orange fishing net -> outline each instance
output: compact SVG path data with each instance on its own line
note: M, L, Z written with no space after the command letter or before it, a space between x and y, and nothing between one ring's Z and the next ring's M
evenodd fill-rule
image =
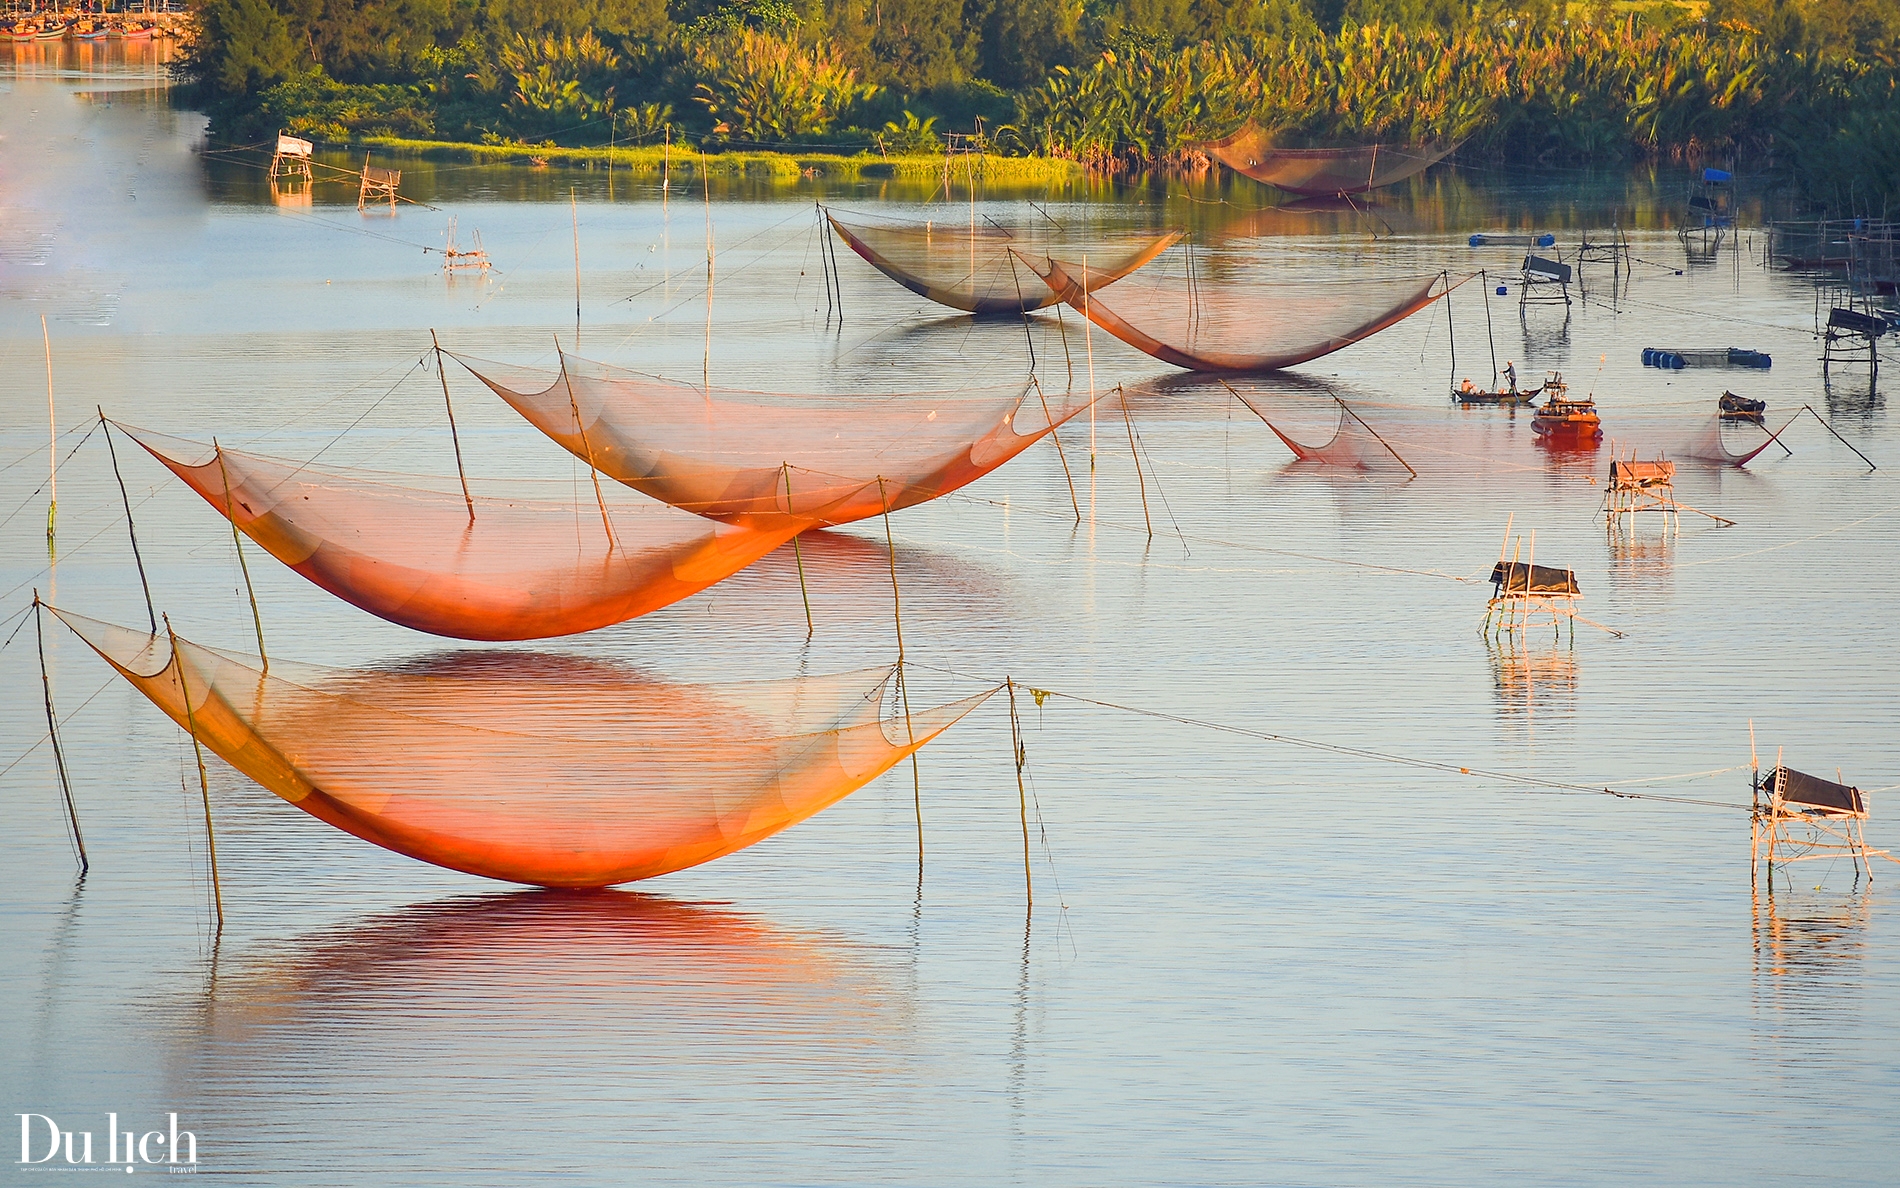
M428 633L477 640L533 639L586 631L633 618L678 601L746 567L812 523L787 515L768 525L716 525L659 505L620 500L606 507L569 500L482 497L474 500L473 515L452 480L435 490L357 472L327 470L127 428L127 432L260 546L323 589L381 618Z
M845 222L827 211L831 226L860 257L910 291L953 308L980 314L1019 313L1052 304L1057 298L1022 267L1011 251L1072 256L1086 250L1094 264L1090 287L1103 287L1141 267L1182 236L1180 231L1117 237L1092 236L1055 226L1006 228L989 224L872 224L860 221Z
M547 886L598 887L662 875L733 853L809 817L875 778L981 704L995 689L907 714L898 706L896 666L789 681L707 686L673 684L612 663L535 653L455 653L392 667L348 670L257 659L54 610L62 620L166 714L246 776L320 820L372 843L436 865L496 879Z
M1726 422L1718 415L1713 414L1671 453L1676 456L1714 464L1742 467L1775 442L1775 438L1759 425L1743 422ZM1747 442L1741 451L1730 449L1730 435L1739 442Z
M1370 280L1268 279L1255 274L1223 276L1218 283L1202 283L1189 276L1159 277L1119 288L1111 299L1091 295L1082 278L1093 273L1093 260L1024 256L1023 260L1059 297L1114 337L1160 360L1194 371L1248 371L1284 368L1327 355L1364 339L1413 314L1468 278L1440 273Z
M1327 148L1278 148L1273 145L1274 134L1249 124L1228 137L1201 145L1205 151L1239 173L1282 190L1306 197L1356 194L1394 184L1426 170L1457 148L1456 143L1413 145L1376 145Z
M1235 391L1234 395L1261 419L1299 461L1369 470L1389 468L1412 471L1410 464L1361 417L1348 408L1343 401L1338 402L1338 423L1331 437L1322 442L1308 444L1296 439L1274 422L1262 398Z
M954 491L1004 464L1092 403L1086 395L1045 395L1034 382L960 392L842 397L773 395L699 387L564 356L556 374L456 356L473 374L544 433L604 474L676 507L715 519L776 530L789 523L837 525L922 503Z

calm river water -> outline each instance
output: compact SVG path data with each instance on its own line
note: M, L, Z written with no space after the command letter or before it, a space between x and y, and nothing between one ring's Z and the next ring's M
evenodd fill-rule
M1479 269L1511 273L1522 249L1467 247L1473 230L1551 230L1565 249L1620 222L1639 260L1616 291L1600 265L1570 311L1490 297L1490 342L1527 377L1555 367L1599 401L1609 437L1653 453L1701 427L1724 388L1769 401L1771 422L1810 404L1881 468L1875 472L1807 417L1746 471L1684 464L1677 498L1708 513L1610 538L1597 514L1608 453L1552 456L1533 445L1526 416L1450 409L1444 306L1289 376L1248 382L1312 440L1332 431L1328 384L1412 460L1420 476L1303 466L1227 392L1048 315L1033 330L1043 382L1084 384L1152 383L1128 401L1148 456L1152 541L1118 404L1064 433L1082 518L1047 444L960 494L893 517L906 646L920 663L1057 692L1024 704L1036 907L1025 912L1021 833L1005 706L996 699L921 753L925 871L919 884L910 777L900 769L790 832L718 862L615 892L580 897L506 887L410 861L327 828L213 760L210 782L228 924L214 937L195 772L188 739L55 622L44 646L92 873L76 884L29 619L0 656L6 1107L104 1138L105 1121L194 1132L202 1172L257 1183L1229 1184L1889 1183L1900 1118L1900 866L1815 862L1750 893L1749 749L1871 789L1900 784L1896 707L1900 438L1863 365L1823 381L1813 335L1816 279L1764 268L1758 228L1710 253L1676 238L1687 169L1632 176L1446 168L1381 200L1375 213L1260 214L1250 184L976 197L975 218L1064 220L1107 228L1189 224L1204 266L1277 268L1289 278ZM409 165L404 192L430 205L362 216L347 186L318 186L313 205L274 204L252 157L206 161L200 118L166 107L156 66L36 56L0 81L0 615L32 597L131 625L145 613L95 415L294 457L435 475L454 473L427 332L473 354L544 366L562 346L622 366L755 388L873 393L1016 380L1030 365L1021 323L972 321L913 297L841 251L843 322L827 318L813 205L963 222L967 192L650 187L598 172ZM620 660L673 680L713 682L847 670L895 656L883 528L874 522L805 538L816 631L809 643L789 548L702 594L621 627L514 649ZM189 638L248 651L255 637L227 525L123 440L118 449L156 602ZM457 648L360 614L250 549L271 654L340 666L417 659ZM1590 627L1502 646L1480 638L1489 569L1509 525L1579 577ZM470 470L586 484L568 456L463 377L453 379ZM1774 355L1772 371L1645 370L1642 346L1748 346ZM1452 301L1459 372L1488 375L1487 310L1475 281ZM41 314L49 327L59 447L57 564L44 545L48 434ZM497 272L445 280L437 255L452 218L464 247L478 230ZM1683 799L1641 800L1523 786L1460 767ZM1080 698L1356 750L1317 750L1086 703ZM1897 842L1890 792L1874 794L1873 843ZM710 314L705 292L707 226L718 250Z

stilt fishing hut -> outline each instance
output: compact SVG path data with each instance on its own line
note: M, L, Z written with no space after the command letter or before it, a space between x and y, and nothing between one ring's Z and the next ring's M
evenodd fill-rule
M1494 588L1481 634L1487 637L1521 634L1530 623L1548 618L1555 633L1565 621L1569 621L1573 637L1577 602L1582 593L1573 570L1538 565L1534 563L1535 537L1531 534L1528 549L1520 536L1507 561L1503 548L1489 578Z
M1871 302L1848 291L1824 303L1816 303L1816 335L1822 340L1824 376L1835 362L1857 362L1864 356L1872 378L1878 375L1878 340L1895 326L1873 309ZM1821 304L1827 305L1825 320L1821 318Z
M1666 460L1636 461L1633 456L1627 459L1613 458L1610 464L1606 494L1606 505L1612 529L1620 523L1619 517L1652 511L1662 513L1666 527L1679 523L1679 514L1674 497L1673 485L1676 469L1675 463Z
M1777 763L1764 779L1756 766L1753 775L1751 874L1764 862L1772 882L1773 865L1848 855L1858 871L1871 875L1870 857L1878 856L1894 860L1887 851L1871 849L1864 838L1864 824L1869 816L1861 789L1786 768L1777 757Z
M1558 260L1527 253L1523 263L1520 284L1520 311L1530 304L1560 304L1567 307L1573 303L1567 289L1574 273L1571 265Z
M274 186L280 179L300 177L306 182L313 181L313 143L307 140L279 133L270 168L270 178Z
M369 203L386 201L393 212L399 197L398 191L401 178L401 170L371 166L367 155L361 175L359 194L359 211L364 210Z

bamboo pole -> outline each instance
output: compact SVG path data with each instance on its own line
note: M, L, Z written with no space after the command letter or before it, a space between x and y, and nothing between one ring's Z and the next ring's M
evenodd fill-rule
M174 666L187 719L187 729L192 738L200 783L207 842L207 849L218 931L220 936L225 922L215 844L215 833L209 797L207 768L204 760L202 743L195 726L195 720L177 636L166 614L164 618L166 630L171 642Z
M1344 412L1355 420L1373 436L1416 479L1418 475L1415 469L1388 443L1377 432L1370 424L1366 422L1339 397L1333 393L1334 398Z
M218 461L225 494L225 508L232 531L234 545L253 615L263 673L268 675L269 662L261 624L261 615L242 546L235 515L235 504L229 482L228 473L220 446L214 436L214 448Z
M459 438L443 362L443 353L435 330L431 328L432 343L437 357L439 378L441 383L460 481L471 524L475 521L475 512L466 476L462 452L459 445Z
M1036 389L1045 417L1045 422L1050 425L1050 434L1056 448L1070 494L1076 523L1081 524L1079 501L1070 468L1066 460L1066 455L1062 448L1045 395L1036 377L1032 374L1031 383Z
M148 617L153 635L157 633L157 621L148 579L143 566L127 491L117 461L109 424L104 416L102 406L98 408L101 428L104 432L116 480L121 493L127 521L132 550L148 609Z
M710 402L710 342L715 280L714 235L710 197L710 181L703 145L700 152L706 230L706 300L705 337L702 378L705 398Z
M905 652L901 627L901 601L895 563L894 539L889 520L890 509L885 479L881 474L878 478L893 591L893 607L898 657L896 670L897 686L902 701L913 776L914 807L917 833L918 863L920 887L923 874L925 853L921 813L921 793L920 772L916 752L916 745L904 672Z
M41 318L46 370L49 419L49 477L50 497L47 524L47 538L50 552L54 541L57 501L57 429L52 362L50 348L50 338L45 317L42 313Z
M33 595L36 638L43 685L43 696L52 750L79 861L81 879L89 870L89 860L84 844L62 746L57 729L57 719L51 694L50 675L46 662L41 618L43 605L36 588Z
M1022 833L1026 907L1033 907L1033 883L1031 871L1029 832L1027 826L1026 791L1023 774L1026 761L1026 752L1022 739L1013 679L1006 677L1006 687L1008 691L1010 719L1014 751L1013 757L1019 793L1019 809Z
M1096 382L1092 348L1092 319L1090 315L1090 299L1086 253L1083 253L1081 260L1085 338L1088 360L1090 411L1090 471L1094 473L1096 462L1096 415L1095 410Z
M799 542L799 533L795 533L792 538L807 626L807 640L812 639L815 629L808 591L805 572L802 562L802 552ZM782 462L782 469L786 490L786 504L788 516L793 514L791 503L792 497L789 464Z
M588 440L572 387L571 378L559 346L557 334L555 341L563 378L569 398L577 429L590 469L590 473L610 552L618 548L599 480L599 471L595 464L593 451Z
M578 353L582 314L581 295L581 264L578 235L578 223L577 192L575 187L570 186L570 200L572 223L575 272L576 314L575 347Z
M1131 421L1124 389L1118 385L1119 401L1137 474L1148 538L1152 540L1153 535L1152 522L1146 497L1145 480L1135 444Z

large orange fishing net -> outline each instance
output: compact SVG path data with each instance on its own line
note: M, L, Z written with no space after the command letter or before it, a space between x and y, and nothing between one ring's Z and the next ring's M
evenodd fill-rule
M1108 237L1068 230L1056 225L1003 227L987 223L878 224L857 220L847 222L828 212L829 223L852 250L880 271L914 293L953 308L980 314L1019 313L1052 304L1057 298L1023 268L1011 251L1072 256L1086 251L1095 264L1090 286L1103 287L1141 267L1181 237L1181 231Z
M428 633L474 640L521 640L582 632L634 618L687 597L742 569L813 523L787 515L765 525L722 525L623 496L612 503L552 499L552 484L509 484L512 492L531 485L541 498L476 497L471 510L453 479L423 488L424 479L405 475L401 484L360 472L328 470L131 429L125 430L261 547L325 590L381 618Z
M1412 145L1373 145L1326 148L1283 148L1273 145L1274 134L1251 124L1225 138L1199 146L1234 171L1292 194L1308 197L1356 194L1394 184L1424 171L1456 149L1456 143Z
M875 778L981 704L995 689L910 713L900 706L897 666L786 681L707 686L675 684L605 661L517 652L463 652L386 668L340 669L259 659L54 610L62 620L167 715L240 772L320 820L377 845L440 866L501 880L557 887L598 887L653 877L728 855L809 817Z
M1236 271L1205 284L1189 273L1142 280L1117 289L1111 299L1092 294L1082 278L1093 272L1093 258L1066 259L1026 256L1022 259L1059 297L1114 337L1162 361L1194 371L1255 371L1290 367L1346 348L1408 317L1469 278L1442 273L1362 280L1267 278L1260 270Z
M1090 406L1089 396L1044 394L1036 382L968 391L884 396L789 396L704 388L564 356L558 374L457 357L478 378L543 432L600 472L677 508L737 524L777 529L789 523L837 525L918 504L956 490L999 467Z

